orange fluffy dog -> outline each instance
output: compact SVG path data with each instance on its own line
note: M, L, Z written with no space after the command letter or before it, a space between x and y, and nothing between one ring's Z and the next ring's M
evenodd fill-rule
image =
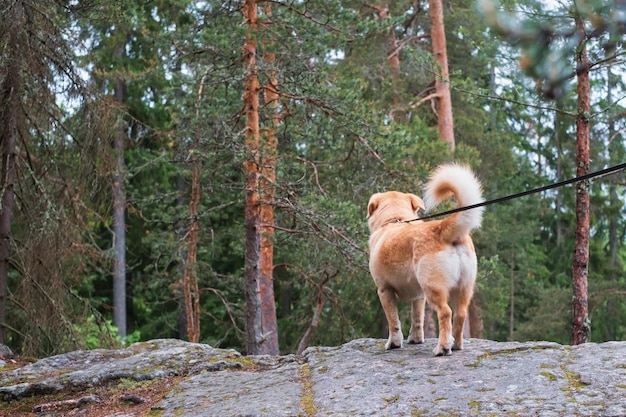
M437 311L439 326L439 340L433 354L440 356L463 348L463 328L474 289L477 272L477 260L474 247L469 232L481 225L483 207L455 213L443 220L403 222L414 219L419 209L432 209L446 199L454 197L459 206L469 206L483 201L480 183L469 168L454 163L438 167L425 186L425 202L415 195L393 191L375 194L370 198L368 206L368 223L371 235L369 240L370 256L370 271L378 289L378 295L389 325L389 339L385 346L386 350L401 347L403 336L397 310L397 301L408 301L412 302L411 321L408 343L421 343L425 340L423 331L425 300Z

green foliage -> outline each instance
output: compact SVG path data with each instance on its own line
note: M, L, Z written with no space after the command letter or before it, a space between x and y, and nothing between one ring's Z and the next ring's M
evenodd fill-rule
M84 323L78 324L74 326L77 337L84 342L84 349L91 349L110 348L123 345L129 345L141 340L140 332L136 331L128 335L123 341L118 335L117 329L110 320L103 322L91 314Z
M494 38L469 1L454 1L446 11L446 28L457 148L453 154L439 138L431 101L418 102L432 93L433 60L426 34L431 29L428 14L410 1L392 2L387 19L381 19L373 8L350 2L272 3L271 23L259 8L263 23L257 34L259 77L264 86L270 70L277 70L281 95L275 206L274 281L281 353L294 352L321 306L320 317L309 344L335 345L357 337L381 337L384 318L368 268L366 206L371 193L394 189L420 194L424 181L437 165L452 160L471 164L483 182L486 199L505 196L575 175L573 141L575 105L569 84L557 84L563 89L558 102L548 102L536 93L553 90L572 61L565 42L531 43L535 29L560 30L554 21L534 21L516 26L497 9L484 11L504 28L529 35L519 43L534 66L522 69L548 84L534 85L519 69L516 50ZM85 93L76 106L64 108L64 126L38 127L40 135L24 149L37 158L24 165L21 206L25 210L14 218L15 266L9 285L16 295L39 299L41 283L57 283L44 293L67 304L80 321L63 318L69 329L58 344L49 335L60 331L56 328L35 337L41 323L31 320L33 308L16 309L9 319L25 334L13 333L12 344L47 353L79 347L105 347L120 343L110 322L112 301L110 175L116 162L109 146L120 117L127 122L126 174L128 315L130 335L125 342L163 337L185 337L180 280L186 259L192 155L199 158L202 172L197 269L201 296L201 342L243 350L244 308L243 284L244 228L244 129L242 49L246 35L238 3L161 1L146 2L94 2L93 14L77 14L64 24L80 32L84 45L77 58L99 96ZM566 188L487 207L482 228L473 234L480 262L476 302L484 324L483 337L494 339L539 339L569 342L571 257L573 248L574 192ZM619 300L625 290L624 207L620 191L622 175L609 184L603 180L592 185L592 235L590 267L590 305L595 341L626 338L626 310ZM592 111L594 168L624 161L622 106L615 101L624 91L623 80L609 80L598 72L593 87L602 91L613 88L613 98L601 94ZM117 77L123 77L127 86L123 108L101 97L111 95ZM390 35L402 44L399 73L389 65ZM262 128L271 127L272 106L261 106ZM518 9L529 15L536 6L525 1ZM263 62L264 51L276 52L274 63ZM54 318L53 304L39 303ZM605 19L608 14L590 4Z
M598 62L614 59L622 47L623 25L623 11L612 2L601 0L588 0L550 5L547 11L544 2L527 2L516 11L510 10L502 10L499 3L493 0L482 0L477 3L479 11L494 31L516 43L522 50L520 65L524 72L538 81L538 90L549 98L558 98L566 94L571 86L566 81L574 75L572 66L583 42L586 48L594 48L590 55ZM574 23L574 18L579 18L585 27L583 32L576 30ZM599 41L595 47L591 41Z

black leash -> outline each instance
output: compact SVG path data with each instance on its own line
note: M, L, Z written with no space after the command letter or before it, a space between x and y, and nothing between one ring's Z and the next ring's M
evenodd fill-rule
M437 213L422 217L420 217L410 220L401 221L402 223L406 223L421 220L426 220L463 211L481 207L506 201L513 199L563 186L573 183L587 180L592 178L607 175L622 170L626 168L626 162L618 165L598 171L552 184L525 191L511 195L490 200L468 206L460 207L443 212Z

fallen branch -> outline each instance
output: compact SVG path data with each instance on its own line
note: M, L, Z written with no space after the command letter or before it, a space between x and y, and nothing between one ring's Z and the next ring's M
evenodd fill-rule
M53 401L37 405L33 407L33 413L39 413L51 411L62 408L77 408L88 404L99 403L103 401L98 397L93 395L89 395L77 399L73 399Z

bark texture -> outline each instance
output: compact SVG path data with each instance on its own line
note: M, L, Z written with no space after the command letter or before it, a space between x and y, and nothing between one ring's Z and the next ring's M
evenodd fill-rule
M189 221L190 223L187 235L187 258L185 264L185 272L183 278L183 290L185 309L186 332L189 341L196 343L200 341L200 293L198 284L197 269L198 232L199 228L199 211L201 195L201 167L198 155L200 144L200 140L201 130L199 124L196 127L196 133L193 147L190 151L188 160L192 165L191 193L189 205ZM200 117L199 110L203 89L204 83L206 76L203 76L197 92L196 115L198 121Z
M454 151L455 147L453 115L452 114L452 105L449 84L449 70L448 65L446 41L442 0L429 0L429 10L431 21L431 37L434 60L436 65L435 84L436 93L438 98L437 110L438 112L438 126L441 140L449 144L451 150Z
M576 219L575 246L573 264L573 311L572 344L576 345L585 343L589 340L590 330L587 295L588 283L589 237L589 214L590 204L589 191L590 183L586 181L577 182L576 191ZM578 108L576 121L577 135L576 155L577 167L577 176L589 174L589 138L590 128L589 124L590 110L590 90L589 67L585 45L586 39L584 28L584 23L581 18L576 17L576 28L581 37L576 57L577 77Z
M273 246L272 242L274 217L271 202L273 198L273 170L275 145L275 135L264 133L263 142L260 128L259 105L261 88L257 69L257 41L259 21L256 0L247 0L244 5L244 18L249 27L248 35L243 50L243 56L246 67L244 102L246 117L246 130L245 145L247 154L244 167L246 177L245 190L245 245L244 278L246 305L246 349L248 354L261 354L278 355L278 339L272 275L273 261Z
M8 277L10 266L11 229L12 216L15 197L16 164L17 150L20 101L23 89L23 81L21 77L25 57L21 55L26 48L24 31L25 21L24 6L22 0L17 0L11 5L6 5L12 10L10 22L2 23L14 26L8 30L7 50L10 54L7 58L9 65L7 73L0 90L0 144L2 151L2 170L0 220L0 344L4 344L6 337L5 323L8 299Z
M125 140L125 121L119 120L117 134L113 146L116 157L116 170L113 176L113 182L112 186L113 196L113 241L114 259L113 282L113 321L118 330L118 334L122 339L127 336L126 285L126 234L125 214L126 202L124 188L124 182L125 164L124 160ZM116 78L115 97L121 109L125 96L125 81L121 78ZM124 55L124 44L119 44L115 57L121 60Z

